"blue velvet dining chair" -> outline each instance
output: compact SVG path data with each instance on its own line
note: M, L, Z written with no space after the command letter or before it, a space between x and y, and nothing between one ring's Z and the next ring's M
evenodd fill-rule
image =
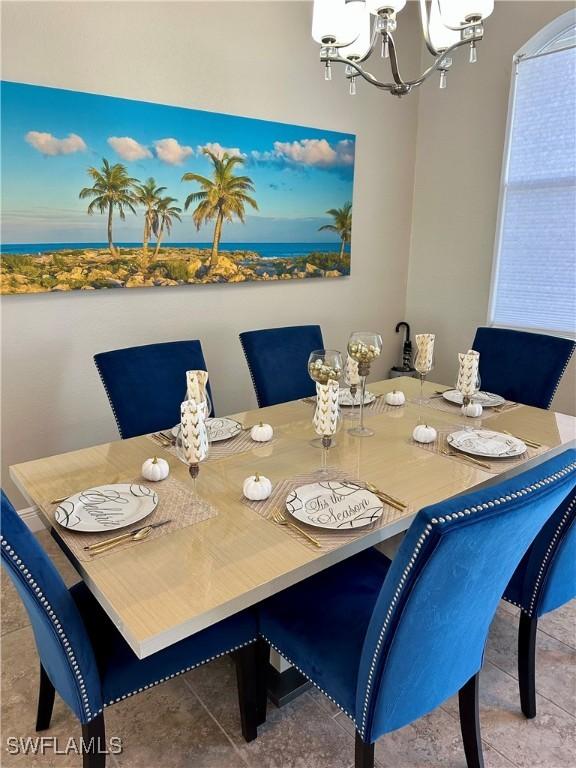
M576 491L573 491L540 532L518 566L504 594L504 599L520 608L518 635L518 674L521 708L527 719L536 716L536 647L538 620L541 616L560 607L576 597Z
M122 439L169 429L180 421L180 406L186 395L186 370L207 370L200 340L188 340L153 344L121 349L94 355L94 360L107 394ZM211 397L210 384L208 390Z
M251 375L259 407L269 406L315 395L315 385L308 373L308 359L311 352L324 346L321 328L317 325L304 325L243 332L239 336Z
M354 721L356 732L356 768L373 768L375 741L381 736L402 727L428 713L458 692L464 750L469 768L479 768L483 762L479 722L478 679L489 627L506 584L535 536L576 485L576 450L570 450L504 482L424 508L418 513L392 562L372 548L266 600L259 608L260 638L296 667Z
M576 343L570 339L502 328L478 327L472 348L480 354L479 371L483 390L499 394L509 400L544 409L550 408L553 398L574 351Z
M83 768L104 768L105 727L103 709L230 652L236 660L242 731L247 741L254 739L259 718L256 689L256 653L257 625L255 613L249 610L241 612L143 659L138 659L82 581L68 589L51 561L2 491L1 496L1 553L2 561L29 615L40 659L40 683L36 730L49 729L56 690L80 721L86 749L83 756ZM191 726L190 737L194 737Z

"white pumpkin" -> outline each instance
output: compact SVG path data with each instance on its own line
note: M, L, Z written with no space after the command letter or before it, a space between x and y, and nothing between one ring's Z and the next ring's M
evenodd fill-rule
M164 459L155 456L148 459L143 463L141 471L142 475L146 480L154 482L160 481L166 478L169 474L170 470L168 462Z
M402 406L405 402L405 394L401 391L394 390L387 393L385 397L386 403L393 406Z
M246 498L256 501L263 500L270 496L272 489L272 484L269 479L256 473L256 474L247 478L246 479L243 484L243 493Z
M462 405L461 410L463 415L469 417L476 418L481 416L483 412L483 408L481 404L472 402L466 405Z
M437 437L437 433L436 429L428 425L422 424L416 426L413 432L412 436L415 441L421 443L432 443Z
M271 425L260 422L260 423L252 427L250 434L252 439L257 442L267 442L271 440L274 434L273 429Z

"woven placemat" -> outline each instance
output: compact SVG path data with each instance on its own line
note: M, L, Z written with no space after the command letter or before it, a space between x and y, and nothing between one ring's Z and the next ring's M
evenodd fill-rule
M433 395L423 399L422 405L436 410L452 414L455 416L462 416L461 406L451 403L440 395ZM479 423L495 416L515 409L521 407L521 404L510 401L506 401L502 405L494 408L484 408L481 416L477 418L469 418L471 422ZM408 400L411 404L420 405L420 400L417 396Z
M300 543L315 551L330 551L338 548L411 513L409 508L401 512L383 502L384 507L382 517L372 524L362 528L353 530L349 529L333 530L320 528L303 523L292 518L286 510L286 499L290 492L300 486L326 479L326 475L318 471L311 473L301 474L280 482L273 489L271 496L262 501L252 501L242 497L242 501L259 515L274 525L284 530L286 534ZM286 515L286 519L291 521L319 542L319 548L308 540L292 526L277 524L272 518L273 512L283 511ZM350 478L349 474L337 468L328 467L330 480L338 480L352 482L360 482L356 479Z
M84 546L96 544L147 525L168 521L164 526L154 529L143 541L150 541L183 528L214 517L219 513L211 504L200 510L193 502L194 496L192 491L191 482L185 483L171 476L164 480L149 484L158 495L158 504L155 510L145 518L129 526L116 530L110 530L100 533L90 533L74 532L60 526L53 518L57 505L48 505L54 528L75 558L81 561L90 561L139 545L139 541L127 541L103 553L92 555L84 550ZM141 485L142 481L140 477L136 482Z
M250 430L243 430L236 436L227 440L209 443L208 455L205 461L208 462L226 458L230 456L248 451L256 447L269 444L274 441L274 438L266 443L257 442L252 439L250 435ZM161 446L175 457L178 458L174 444L170 446L162 444ZM155 445L160 445L156 440L153 435L146 435Z
M437 439L432 443L424 444L413 441L414 445L424 450L441 455L446 459L465 464L493 474L500 474L510 469L520 465L549 450L549 446L542 446L538 448L532 448L528 446L526 452L520 456L495 459L489 459L485 457L473 457L453 450L447 441L448 434L462 430L462 425L453 425L445 427L437 428ZM477 464L475 460L481 462L484 466ZM442 454L447 450L451 455Z
M364 406L364 410L367 415L376 415L386 413L396 412L400 410L402 406L392 406L386 403L384 394L380 395L376 395L376 399L371 403ZM344 418L352 416L353 412L359 413L359 406L352 407L346 406L340 408L340 413ZM302 402L316 407L316 400L315 396L310 398L303 398Z

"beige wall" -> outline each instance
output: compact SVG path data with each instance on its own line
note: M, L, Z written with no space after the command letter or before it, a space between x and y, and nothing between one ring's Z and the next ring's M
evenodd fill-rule
M573 2L497 2L493 16L486 22L486 38L478 48L478 63L467 65L467 50L458 52L444 92L433 86L421 89L419 103L416 174L406 314L416 329L436 332L438 337L435 379L450 383L455 380L458 352L468 349L478 325L486 324L502 159L513 54L546 24L573 7ZM568 413L575 413L574 384L574 359L555 398L553 408Z
M404 318L415 147L417 98L399 101L362 87L352 102L341 79L325 84L310 33L311 3L192 3L20 2L3 4L2 70L4 79L140 99L357 133L352 276L347 279L293 283L161 288L59 295L6 296L2 302L3 388L3 482L18 504L22 502L5 476L9 464L109 440L118 434L91 357L94 353L123 346L176 339L202 338L219 413L256 405L237 335L241 330L297 323L321 322L328 345L343 349L350 329L373 328L382 331L386 349L376 373L380 378L399 354L394 324ZM399 37L406 59L416 62L420 52L414 9L404 16Z

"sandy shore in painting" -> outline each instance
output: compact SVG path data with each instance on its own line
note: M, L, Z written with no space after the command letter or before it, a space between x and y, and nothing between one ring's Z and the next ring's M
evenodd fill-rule
M162 248L156 257L152 248L146 256L141 248L119 248L119 255L114 256L106 249L59 250L37 254L1 255L0 286L2 294L17 294L42 292L183 285L187 284L234 283L249 281L267 281L312 278L334 278L350 274L350 255L345 253L341 259L338 253L316 253L290 258L263 258L254 251L221 252L216 266L210 266L210 249L184 248Z

